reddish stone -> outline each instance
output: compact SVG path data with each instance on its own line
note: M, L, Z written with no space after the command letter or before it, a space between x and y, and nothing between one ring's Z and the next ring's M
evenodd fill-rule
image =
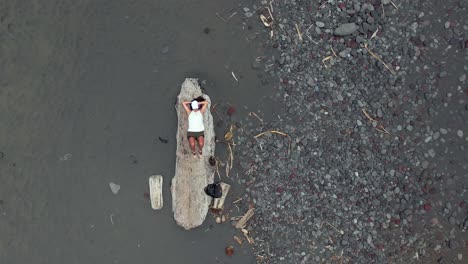
M289 85L289 81L288 78L284 77L283 80L283 84L287 85L288 83Z
M225 248L225 254L229 256L232 256L234 253L234 248L231 246L229 246Z
M425 211L430 211L432 209L432 205L430 203L426 203L426 205L425 203L423 207Z
M230 117L231 116L236 112L236 109L232 106L230 106L227 111L227 113Z
M345 3L339 3L338 6L339 8L344 9L345 9Z
M396 224L394 225L400 225L400 220L398 219L394 219L394 221L392 221Z

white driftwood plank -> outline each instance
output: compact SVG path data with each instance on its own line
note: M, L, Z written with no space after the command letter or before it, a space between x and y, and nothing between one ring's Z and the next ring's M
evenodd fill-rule
M162 209L163 205L162 187L163 185L163 177L160 175L154 175L149 177L149 181L150 195L151 205L152 209L157 210Z
M203 94L198 84L197 79L187 78L182 85L175 107L177 112L178 120L176 160L175 176L172 180L171 188L172 200L172 208L175 220L177 224L188 230L201 225L205 219L212 199L204 193L204 188L214 180L214 169L209 163L209 157L214 156L215 144L215 136L213 124L213 118L210 111L211 103L209 96ZM204 143L203 156L199 159L193 158L190 149L187 137L188 117L180 102L189 101L202 95L208 103L207 109L204 114Z
M220 184L222 188L222 196L219 198L214 198L212 208L215 209L223 209L225 200L230 189L230 185L225 183L220 183Z

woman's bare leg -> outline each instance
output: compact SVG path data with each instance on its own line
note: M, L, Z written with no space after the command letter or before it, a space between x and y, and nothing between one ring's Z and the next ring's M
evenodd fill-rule
M196 138L192 137L187 138L189 139L189 142L192 153L192 154L195 158L195 139Z
M200 136L199 138L198 136L198 144L199 150L199 154L202 155L202 151L204 146L204 136Z

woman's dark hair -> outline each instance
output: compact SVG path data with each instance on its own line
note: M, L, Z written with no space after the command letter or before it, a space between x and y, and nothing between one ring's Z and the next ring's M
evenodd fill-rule
M198 97L193 99L191 102L196 101L200 103L200 102L207 101L201 96ZM189 108L190 106L190 110L193 110L190 104Z

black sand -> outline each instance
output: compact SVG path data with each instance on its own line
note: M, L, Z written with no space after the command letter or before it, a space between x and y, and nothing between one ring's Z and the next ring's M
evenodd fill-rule
M261 109L259 103L273 91L261 84L250 64L264 51L249 41L248 29L244 29L239 17L235 16L225 24L215 13L227 16L233 12L234 4L216 1L54 1L1 1L0 50L1 66L0 89L0 150L3 154L0 163L0 263L253 263L254 259L247 246L237 250L232 258L225 256L224 251L235 231L229 224L217 225L209 215L203 227L188 232L175 225L171 210L169 183L174 174L176 119L174 100L185 77L197 77L205 81L208 94L216 101ZM165 178L164 209L160 212L153 212L146 198L148 176L161 173ZM115 196L109 189L108 182L120 184L122 190ZM235 73L240 82L233 80L231 72ZM167 144L160 141L159 137L169 140Z

